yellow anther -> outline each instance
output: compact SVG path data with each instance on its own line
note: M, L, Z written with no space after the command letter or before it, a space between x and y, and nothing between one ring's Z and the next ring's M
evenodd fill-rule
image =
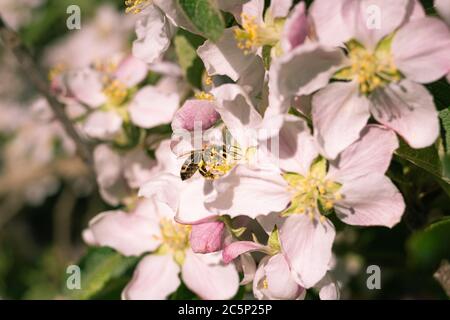
M161 233L162 237L162 241L170 250L174 251L183 251L187 249L189 245L189 239L191 228L190 226L180 224L166 218L163 218L160 222Z
M320 194L324 194L326 191L325 187L321 185L318 189Z
M283 175L284 179L288 182L289 190L293 195L291 201L290 207L283 212L284 216L287 216L291 214L302 214L306 212L311 219L314 219L317 214L319 219L321 214L328 215L336 202L342 198L339 192L341 186L340 184L326 179L327 172L326 171L327 164L323 163L321 164L322 170L318 170L317 165L321 163L319 161L311 166L309 174L305 177L299 174L289 173Z
M125 0L125 5L126 7L125 12L128 13L136 14L142 12L146 7L152 3L152 1L150 0Z
M49 70L48 77L49 80L52 81L57 77L63 73L66 70L66 66L63 64L58 64Z
M332 181L328 180L327 180L325 184L326 188L330 188L333 187L334 183Z
M331 201L327 201L325 204L325 209L330 210L334 207L334 203Z
M209 93L203 92L205 91L201 91L194 94L196 99L201 100L214 101L215 99L213 95Z
M109 60L103 61L105 60L96 60L93 64L94 69L99 72L105 75L105 77L107 77L117 71L118 65L117 61Z
M103 91L106 96L107 96L110 103L116 105L121 105L124 101L126 98L128 94L128 90L126 86L126 85L117 80L113 80L107 85Z
M322 215L321 215L319 219L319 220L322 224L326 221L326 217Z
M208 75L206 75L204 79L204 82L206 86L211 86L213 83L212 78Z
M255 17L252 17L244 13L241 15L242 21L242 29L234 29L234 35L237 42L237 46L241 49L246 53L248 53L257 45L258 29L259 28L255 21Z
M266 277L263 281L263 287L264 289L268 289L269 287L267 278Z
M364 94L369 94L378 88L383 86L389 83L400 79L400 75L394 63L393 58L389 51L383 51L381 54L378 50L373 52L366 49L361 45L354 41L350 41L347 45L349 52L349 57L352 63L351 70L353 76L359 83L360 92Z
M238 28L234 29L234 35L237 42L237 46L247 54L263 46L276 47L280 40L284 25L284 19L266 19L266 23L258 23L255 18L244 13L241 15L242 21L242 29Z

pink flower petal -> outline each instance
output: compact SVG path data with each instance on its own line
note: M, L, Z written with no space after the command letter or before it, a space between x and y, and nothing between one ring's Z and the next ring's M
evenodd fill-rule
M83 126L83 131L91 138L105 140L109 140L115 138L119 134L122 127L123 121L119 114L113 111L105 111L97 110L88 116Z
M340 289L338 283L333 278L329 272L325 276L316 286L320 291L319 292L319 296L321 300L339 300L340 296Z
M318 150L309 128L306 122L300 118L293 116L287 115L279 134L279 155L280 167L284 170L290 172L297 172L305 176L309 171L311 164L318 155Z
M224 237L225 225L222 221L214 221L205 223L193 225L192 230L190 236L190 244L193 252L198 253L209 253L218 251L222 249Z
M180 9L179 4L177 0L153 0L153 2L158 8L162 10L165 15L175 26L180 27L187 30L192 33L198 33L197 29L195 28L186 15L183 10Z
M120 64L118 68L115 73L115 77L123 84L125 84L128 88L136 85L145 79L146 75L147 77L148 69L147 64L143 62L143 61L132 56L129 56L123 60Z
M182 183L180 178L172 174L165 173L161 173L143 185L139 190L138 196L143 197L150 198L154 198L166 204L175 212L177 211L179 205L180 197L180 193L182 189Z
M138 91L128 108L132 122L136 125L143 128L151 128L160 125L170 123L175 113L179 106L179 97L177 93L172 93L168 94L160 91L156 88L151 86L146 86Z
M215 181L214 186L217 192L212 200L206 203L206 207L218 214L228 214L234 217L241 215L245 215L254 218L260 215L266 215L274 211L281 211L286 208L291 199L291 195L288 191L286 182L282 177L279 172L268 170L253 169L243 165L237 165L234 169L225 176Z
M343 18L350 34L367 48L374 49L382 38L392 33L402 24L406 17L411 4L411 0L398 0L394 1L390 0L347 0L342 8Z
M128 284L122 293L122 299L129 300L162 300L166 298L177 289L180 284L179 275L180 269L173 259L172 255L148 255L142 259L135 270L132 280Z
M137 58L147 63L152 63L161 58L170 45L171 32L169 23L163 12L155 6L151 6L145 10L145 14L136 24L136 32L137 38L133 43L133 55Z
M272 63L269 73L269 109L279 110L273 114L283 114L287 112L290 106L291 99L296 96L307 95L316 91L327 85L332 76L345 61L345 57L341 50L332 48L324 47L316 43L310 43L298 47L279 58Z
M173 131L181 129L192 131L196 128L195 123L200 124L197 126L204 130L208 129L212 126L220 119L220 116L215 109L215 102L204 100L187 100L183 105L176 113L173 119L172 123L172 127Z
M435 0L435 7L441 17L445 20L448 25L450 25L450 2L447 0Z
M139 256L144 253L153 251L161 244L159 227L158 223L144 217L121 211L110 211L97 216L89 223L90 229L98 245L110 247L127 256Z
M409 9L407 14L405 18L404 24L414 20L420 19L426 17L426 13L420 1L421 0L410 0Z
M437 80L449 73L450 69L450 30L447 25L437 18L427 17L427 18L415 20L407 24L397 32L392 43L392 51L396 65L399 69L408 79L421 83L429 83Z
M237 22L242 25L242 14L255 18L255 22L259 24L260 24L264 23L263 18L265 6L265 1L263 0L251 0L243 4L240 11L234 11L233 13ZM226 1L228 2L230 0L218 0L221 1Z
M328 270L328 265L332 255L332 247L335 236L335 229L332 223L327 219L322 223L317 220L311 220L306 214L301 215L291 215L285 222L280 230L280 238L282 249L291 268L294 276L299 284L306 288L311 288L321 280Z
M266 246L265 246L261 244L249 241L238 241L232 243L225 247L222 253L224 263L229 263L233 260L245 253L247 253L255 251L259 251L263 252L267 250Z
M204 179L205 178L199 176L191 178L183 182L183 188L179 195L179 205L176 217L176 221L183 224L197 224L210 221L216 219L216 214L205 207L205 205L210 196L213 192L212 182Z
M372 173L377 173L384 174L387 170L392 159L393 153L399 146L397 138L394 132L381 126L369 125L361 132L361 138L343 151L336 160L330 162L330 168L327 176L331 180L344 183L353 179Z
M216 254L210 254L206 255L196 254L189 250L186 253L185 261L182 267L182 278L188 288L197 294L201 298L207 300L223 300L230 299L237 293L239 286L239 277L235 267L233 264L225 265L218 260L214 261L209 255L218 255Z
M309 31L309 24L307 20L306 11L306 7L304 2L301 2L295 6L290 15L286 20L283 32L282 39L282 46L285 53L295 48L304 43L308 35Z
M253 63L257 56L252 54L245 54L243 50L237 47L237 43L232 28L226 29L221 38L216 43L208 40L196 50L205 65L208 75L212 76L215 75L225 75L229 77L234 81L237 81L240 77Z
M256 131L260 126L262 122L262 117L255 108L246 92L240 86L233 84L225 84L211 91L215 97L217 102L216 106L216 110L220 115L227 128L233 137L239 144L243 151L248 147L256 145Z
M370 117L369 108L369 100L365 97L359 95L356 83L352 82L348 83L340 82L335 82L318 92L313 98L312 104L313 106L312 112L313 122L315 130L314 134L326 157L332 159L336 158L339 153L359 138L361 132Z
M156 160L152 159L142 148L137 148L128 152L127 152L123 158L123 174L128 183L131 188L136 189L152 178L158 172L158 168Z
M375 173L354 180L343 185L340 191L343 195L343 199L336 204L335 209L339 218L347 224L367 226L385 226L391 228L399 222L404 212L405 206L402 196L398 190L388 178L380 174Z
M350 34L345 26L347 21L344 20L343 15L342 8L346 0L314 0L309 9L309 13L313 23L314 31L320 43L329 46L340 46L351 38L352 35Z
M106 144L100 144L94 150L94 160L97 182L99 186L101 196L106 202L112 206L117 206L123 198L129 195L129 189L127 183L122 174L122 161L119 155L115 152Z
M99 245L91 229L87 228L82 231L82 238L85 243L90 246L97 246Z
M269 299L274 300L295 300L305 296L306 290L294 281L289 265L285 258L281 253L271 257L263 267L265 272L268 289L262 290Z
M371 98L372 105L371 111L376 120L395 131L405 139L412 148L423 148L429 146L435 142L439 135L440 126L437 112L434 103L433 98L426 88L421 85L410 81L405 80L397 84L392 84L387 87L378 90L374 92Z
M288 15L293 3L293 0L271 0L269 9L272 17L275 18L284 18Z
M67 79L67 84L70 94L74 96L77 100L89 106L94 108L99 106L106 102L106 97L103 93L103 86L100 73L89 68L85 68L74 72L69 73Z
M247 253L248 254L242 254L240 257L241 266L243 274L243 277L240 283L240 285L244 285L248 284L252 282L254 278L256 270L256 264L251 254Z

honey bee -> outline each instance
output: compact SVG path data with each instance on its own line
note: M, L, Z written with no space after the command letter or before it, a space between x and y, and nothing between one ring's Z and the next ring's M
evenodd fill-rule
M191 178L197 171L207 180L214 180L226 174L233 167L237 160L241 160L240 147L229 145L223 145L211 145L199 150L194 150L188 153L189 156L183 164L180 171L180 176L183 181Z

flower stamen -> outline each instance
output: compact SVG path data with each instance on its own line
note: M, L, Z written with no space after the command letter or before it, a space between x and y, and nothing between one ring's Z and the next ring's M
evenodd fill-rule
M282 27L284 24L284 20L279 19L275 20L270 19L271 23L265 24L267 23L258 24L255 17L243 13L241 16L242 18L242 29L238 28L234 29L234 36L237 41L237 45L246 55L261 47L266 46L275 47L279 42L281 37Z
M215 99L213 95L209 93L202 91L195 93L195 98L199 100L214 101Z
M294 214L307 214L310 219L314 220L317 216L319 221L323 223L325 219L324 215L327 215L332 212L336 202L342 199L342 196L339 192L341 185L335 182L326 179L326 161L322 159L313 164L310 171L306 177L295 173L288 173L283 176L288 183L288 189L292 195L291 205L283 214L284 216Z
M125 5L126 7L125 12L128 13L137 14L141 12L148 6L152 4L152 1L150 0L125 0Z
M175 260L178 264L182 265L184 261L186 251L189 247L189 239L191 230L191 226L180 224L166 218L162 218L160 222L161 237L162 245L159 250L160 253L164 253L169 252L173 254Z
M116 79L117 80L113 80L108 84L107 85L103 91L106 96L107 96L110 103L117 106L121 105L125 100L128 95L128 91L127 86Z
M352 77L358 81L361 94L370 94L378 88L382 87L392 82L400 81L401 76L394 63L392 55L387 50L381 51L376 50L373 52L369 51L360 44L355 41L350 41L347 45L349 52L349 57L351 62L350 73Z

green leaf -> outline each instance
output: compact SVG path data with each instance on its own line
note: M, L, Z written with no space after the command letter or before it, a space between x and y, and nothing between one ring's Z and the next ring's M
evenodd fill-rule
M437 148L433 145L429 147L421 149L413 149L402 140L400 140L400 147L396 150L396 154L400 157L432 174L433 175L438 178L442 178L442 166L439 157L438 153Z
M225 27L225 23L223 17L221 13L214 4L212 0L178 0L179 5L192 23L198 30L199 32L207 38L213 41L217 41L221 36L224 31Z
M104 247L100 248L91 248L88 252L82 259L79 264L81 271L81 289L77 290L77 289L70 290L66 288L65 292L68 298L85 300L99 294L112 280L120 278L137 263L138 258L132 257L125 257L109 248Z
M437 146L433 145L429 147L421 149L413 149L406 144L403 140L400 140L400 146L396 152L397 156L426 171L434 176L438 180L439 184L450 184L450 180L444 173L444 168L440 158ZM444 189L450 189L450 186L443 185Z
M432 95L434 99L436 106L438 110L442 110L447 109L450 105L450 85L446 80L445 78L427 85L426 86Z
M143 137L143 130L135 126L130 122L125 122L122 126L122 130L121 134L114 142L114 147L120 150L129 150L135 148L139 143Z
M439 112L439 116L441 120L443 129L444 131L444 138L445 146L447 153L450 153L450 107L448 107L448 108Z
M433 224L424 230L414 234L412 236L408 241L407 246L411 262L417 266L424 268L434 269L440 263L442 259L450 258L450 248L448 244L450 243L450 218L448 217Z
M271 46L265 45L267 46L263 46L262 54L263 60L264 65L266 70L269 70L270 68L272 58L271 56L271 52L273 47Z
M272 232L269 237L268 241L268 245L271 250L274 254L277 253L281 252L281 246L279 238L279 232L276 226Z
M184 73L186 78L191 85L197 88L201 88L202 82L202 77L204 69L203 64L201 60L198 56L196 52L197 47L203 42L203 39L194 35L190 34L185 31L180 30L177 34L174 40L175 50L177 57L179 63Z
M195 293L193 293L182 281L181 284L174 293L169 296L169 300L199 300Z

